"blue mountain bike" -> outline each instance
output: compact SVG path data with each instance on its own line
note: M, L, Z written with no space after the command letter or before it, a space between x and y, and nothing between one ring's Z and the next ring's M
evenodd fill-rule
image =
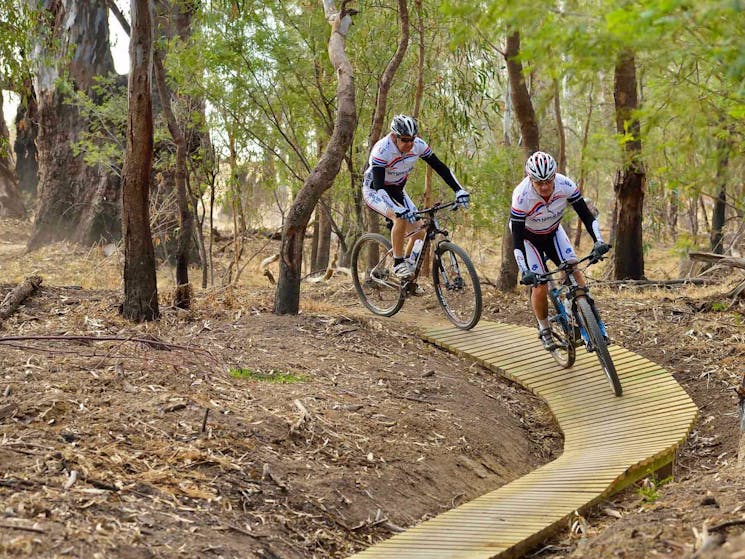
M604 258L591 254L574 263L564 262L559 267L544 274L537 274L535 284L547 283L550 302L549 321L555 348L549 352L560 367L571 368L576 360L576 346L584 344L588 352L595 353L616 396L622 396L622 387L614 364L608 349L609 341L605 326L593 300L589 295L589 288L578 285L573 273L584 261L589 263L582 270ZM562 278L559 282L552 277L558 273L562 273Z

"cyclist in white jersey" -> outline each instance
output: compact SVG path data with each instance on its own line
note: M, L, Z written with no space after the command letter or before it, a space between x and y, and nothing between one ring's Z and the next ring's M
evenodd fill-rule
M561 225L561 220L568 205L572 206L581 219L594 242L593 252L597 257L605 254L611 247L603 241L598 222L589 209L576 184L569 178L556 172L557 164L550 154L538 151L530 156L525 165L526 176L513 191L510 219L510 226L514 243L514 255L522 274L521 284L533 285L537 275L547 271L546 260L550 258L557 266L566 261L576 261L577 257L566 233ZM533 310L538 321L539 337L546 349L551 350L555 348L548 321L548 311L547 284L538 284L532 291L531 298ZM584 278L580 271L575 271L574 275L579 285L585 286Z
M392 222L391 237L394 260L394 273L398 276L404 278L413 274L413 267L405 258L410 252L416 239L425 237L425 229L411 237L408 247L404 247L406 234L420 225L414 213L418 210L404 190L407 179L416 162L420 158L430 165L455 192L456 202L464 208L468 207L470 195L457 180L452 172L434 153L425 141L418 137L418 126L415 118L405 115L398 115L393 118L391 125L391 132L376 143L370 152L369 165L364 173L363 186L363 198L368 206Z

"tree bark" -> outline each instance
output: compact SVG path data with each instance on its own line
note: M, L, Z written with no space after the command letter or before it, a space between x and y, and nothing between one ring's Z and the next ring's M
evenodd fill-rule
M153 20L150 0L133 0L131 4L132 22L132 31L129 50L131 65L128 88L128 111L127 144L122 174L123 193L122 222L125 255L124 272L124 301L121 312L126 318L137 321L153 320L159 317L154 251L149 223L149 200L150 178L153 161L153 121L151 91L151 83L153 60Z
M105 0L47 0L44 5L54 23L52 31L53 41L37 45L32 57L40 66L35 70L34 87L37 96L39 113L38 155L40 203L28 249L34 249L50 242L65 240L86 244L118 238L121 234L119 214L120 180L105 167L87 165L82 154L75 154L73 146L89 125L74 105L68 102L68 95L57 81L64 75L73 91L82 91L95 99L95 77L111 74L114 70L109 44L108 12ZM45 60L53 60L52 65L44 65ZM32 4L36 4L36 0L27 0Z
M7 147L9 143L9 132L5 123L3 107L3 98L0 94L0 217L13 218L21 218L25 217L25 209L18 188L17 179L13 170L9 151Z
M331 200L327 193L325 194L316 208L318 215L318 241L316 257L313 263L313 271L322 271L327 269L330 260L332 227L331 223L330 206Z
M520 51L520 33L516 31L508 35L505 56L510 85L510 97L520 128L524 152L526 157L539 149L539 130L529 91L524 79L522 65L518 58ZM497 287L500 291L507 292L513 290L517 283L518 275L518 269L514 256L514 246L509 226L509 217L503 231L502 248L500 272L497 281Z
M639 108L634 54L628 51L621 54L615 69L614 94L617 132L625 138L623 146L624 160L622 171L619 175L614 186L617 204L617 228L615 240L614 265L615 279L644 279L644 261L642 231L642 215L645 190L646 177L641 158L640 122L634 112Z
M352 22L351 16L357 11L346 9L346 1L342 4L341 11L336 10L333 0L323 0L327 19L332 27L328 45L328 53L338 80L336 93L338 102L337 114L333 133L319 162L309 175L290 208L283 228L279 274L275 298L274 313L279 315L299 313L299 305L302 256L305 231L312 212L322 194L330 187L339 171L343 159L351 144L357 120L353 74L353 70L345 51L347 34Z
M162 109L166 119L169 131L176 147L175 176L175 183L177 202L179 213L179 225L178 242L176 256L176 288L174 294L174 307L185 309L190 308L191 296L191 289L188 276L189 254L191 246L193 231L193 217L189 204L189 199L187 189L187 149L185 136L177 121L171 106L170 92L165 81L165 71L160 54L157 50L153 53L153 65Z
M727 198L727 172L729 164L730 148L729 140L720 137L717 142L717 159L716 182L719 186L719 191L712 211L710 245L711 251L717 254L723 254L723 230L725 222L725 214Z

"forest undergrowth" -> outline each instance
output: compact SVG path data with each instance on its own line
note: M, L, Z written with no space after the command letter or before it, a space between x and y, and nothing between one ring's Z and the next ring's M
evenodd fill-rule
M520 476L561 454L562 438L548 410L538 399L483 367L425 344L414 333L413 326L440 316L431 289L391 320L370 316L357 301L349 277L336 273L328 282L304 283L301 315L281 318L272 314L273 287L258 270L258 262L277 247L254 238L257 256L240 286L196 290L195 307L188 312L168 307L170 269L159 271L163 317L156 323L136 325L123 320L117 312L121 300L118 253L59 244L26 254L15 223L0 226L1 298L25 275L42 275L43 289L2 325L0 353L0 557L170 557L341 558ZM645 480L592 510L535 552L537 557L745 557L745 484L735 467L738 439L735 387L740 380L745 353L744 304L721 299L736 277L724 277L709 287L639 288L595 286L594 291L615 342L665 366L692 396L701 413L680 452L672 480ZM531 324L525 293L501 294L485 286L485 318L518 324Z

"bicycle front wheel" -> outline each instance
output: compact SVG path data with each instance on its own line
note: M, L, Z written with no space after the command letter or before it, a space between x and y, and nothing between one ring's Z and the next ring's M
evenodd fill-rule
M555 310L555 314L549 317L550 330L556 346L550 353L559 366L566 368L572 367L576 358L576 351L571 331L565 315L565 308L562 301L554 293L549 292L551 300Z
M622 388L613 362L607 347L607 342L601 331L589 301L584 297L578 297L576 300L577 309L579 317L587 332L590 341L596 353L598 359L616 396L622 396Z
M482 311L482 295L479 281L475 268L467 254L463 249L448 241L444 241L438 244L434 255L432 272L435 292L439 303L450 321L458 327L466 330L474 327L479 321Z
M364 305L373 313L382 316L390 317L400 310L405 300L405 294L401 288L401 283L399 279L393 272L394 261L391 248L391 244L387 238L379 234L373 233L366 233L359 238L352 249L351 262L351 267L353 282L358 295Z

